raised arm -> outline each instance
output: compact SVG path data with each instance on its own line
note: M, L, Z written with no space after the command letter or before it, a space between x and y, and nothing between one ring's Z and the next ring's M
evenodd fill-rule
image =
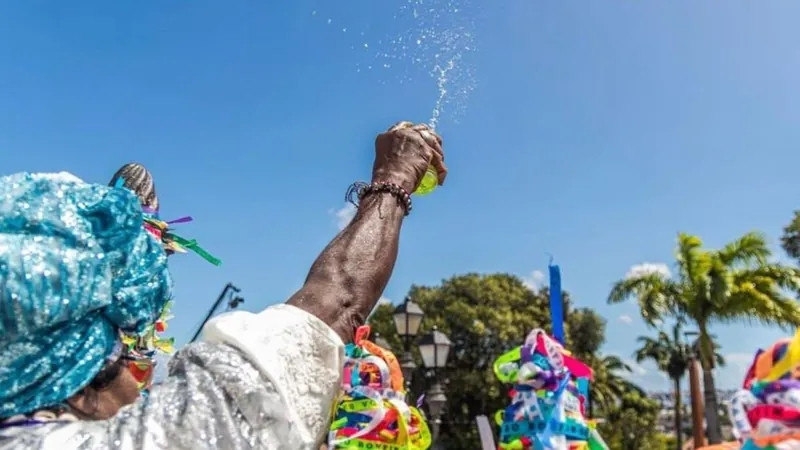
M363 323L382 293L392 273L397 256L400 229L406 212L405 204L398 200L403 195L370 188L360 201L358 210L352 222L332 240L315 261L302 288L289 299L288 303L315 315L337 332L345 342L351 341L356 328ZM409 122L401 122L377 137L372 182L394 184L410 194L416 189L429 165L437 169L441 185L447 173L444 163L441 138L425 125L415 125Z

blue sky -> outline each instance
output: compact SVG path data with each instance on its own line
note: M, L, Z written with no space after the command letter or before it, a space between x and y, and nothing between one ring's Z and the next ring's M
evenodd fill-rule
M68 170L90 181L105 182L119 165L132 159L144 163L155 173L165 219L191 214L197 221L181 229L225 260L218 269L191 255L173 258L178 298L171 328L179 341L186 341L226 281L242 287L246 309L258 310L288 297L302 282L311 261L337 231L337 217L347 185L370 174L373 136L398 120L428 121L438 90L428 73L437 49L430 45L404 54L396 38L468 29L473 39L459 63L462 79L450 92L473 89L446 106L440 123L451 171L446 187L419 201L404 227L397 270L384 296L398 302L412 283L433 284L455 273L504 271L527 277L546 268L548 251L563 268L564 286L580 305L595 308L609 319L607 351L630 357L634 338L646 332L634 305L606 306L608 287L636 264L670 262L677 231L693 232L714 247L754 228L768 233L774 244L800 198L796 176L800 161L800 90L799 3L790 1L553 2L513 0L493 3L426 0L415 19L407 1L200 2L5 2L0 5L0 148L2 172ZM736 384L752 351L782 335L779 331L741 326L714 328L733 364L719 375L722 387ZM637 367L636 379L650 388L668 388L651 366Z

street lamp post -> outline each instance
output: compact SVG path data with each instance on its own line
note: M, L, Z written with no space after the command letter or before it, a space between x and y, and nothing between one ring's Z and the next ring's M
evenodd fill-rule
M417 335L424 314L421 308L407 297L403 303L397 306L393 313L393 317L397 333L403 340L404 352L400 360L401 369L405 382L406 391L410 390L411 379L416 368L411 352L411 342Z
M435 326L432 331L420 339L419 348L423 360L424 366L434 372L434 383L426 395L426 399L431 416L432 432L432 440L435 444L439 435L442 414L447 400L446 396L439 380L437 372L446 367L447 358L452 344L448 337L444 334L439 332Z
M240 289L231 283L227 283L223 290L197 329L194 335L190 341L190 343L196 341L202 331L203 328L206 323L213 315L226 297L232 297L228 302L228 311L236 308L240 304L244 302L244 299L238 295L234 297L234 295L239 293Z
M692 421L694 448L697 449L705 445L703 420L704 416L704 408L701 396L700 385L700 378L697 358L695 346L690 343L688 348L690 353L689 372L690 393L691 401ZM698 332L688 331L683 334L688 341L690 337L697 336Z

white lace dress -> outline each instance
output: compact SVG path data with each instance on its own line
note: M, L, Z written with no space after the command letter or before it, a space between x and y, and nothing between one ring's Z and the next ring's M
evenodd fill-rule
M339 387L344 345L335 332L314 316L289 305L276 305L260 313L234 312L214 318L204 328L203 341L186 346L173 357L169 364L169 375L163 383L153 388L149 396L123 409L113 418L105 421L55 422L38 425L0 429L0 450L21 449L67 450L72 449L171 449L201 450L206 449L319 449L328 431L330 412Z

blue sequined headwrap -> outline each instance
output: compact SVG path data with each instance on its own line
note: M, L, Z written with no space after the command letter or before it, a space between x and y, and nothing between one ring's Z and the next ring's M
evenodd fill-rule
M88 384L102 368L118 341L120 331L139 332L157 319L170 295L171 285L164 248L142 227L143 216L138 197L129 190L85 183L69 174L27 174L23 173L0 178L0 418L59 404Z

